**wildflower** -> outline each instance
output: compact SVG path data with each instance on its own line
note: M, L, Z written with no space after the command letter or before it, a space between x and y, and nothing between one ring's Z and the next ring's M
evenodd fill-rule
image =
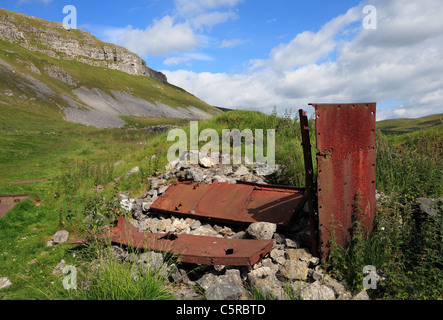
M12 261L14 262L15 261L15 257Z

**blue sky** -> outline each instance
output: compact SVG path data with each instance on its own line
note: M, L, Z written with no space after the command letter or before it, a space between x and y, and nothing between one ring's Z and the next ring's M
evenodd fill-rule
M336 1L318 0L309 1L289 0L141 0L124 1L45 0L2 0L0 7L54 21L62 22L65 16L62 11L64 5L74 5L77 10L77 27L90 32L101 40L119 44L140 55L151 68L164 72L171 83L180 86L213 105L270 112L275 104L280 109L306 107L309 102L378 102L378 119L421 116L442 112L443 88L443 18L443 5L441 0L424 0L419 2L411 0L340 0ZM365 28L364 21L369 13L363 9L369 5L376 9L376 29Z

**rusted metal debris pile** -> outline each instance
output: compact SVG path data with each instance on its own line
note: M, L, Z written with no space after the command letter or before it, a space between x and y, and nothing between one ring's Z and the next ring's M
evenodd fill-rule
M296 219L302 219L302 211L307 199L305 189L260 184L244 181L251 173L244 167L233 167L232 175L242 170L244 174L236 176L232 183L220 182L215 179L213 183L197 182L193 180L177 181L170 185L160 184L165 182L164 176L187 174L196 170L202 171L206 177L217 176L217 170L226 170L227 166L215 168L200 168L179 162L174 168L163 175L152 179L153 188L138 199L132 201L133 221L128 222L121 218L111 230L113 243L128 244L141 248L177 254L179 262L213 265L252 266L273 249L273 238L278 229L289 231ZM299 232L301 225L306 226L307 220L291 231Z
M168 165L166 173L151 179L151 189L138 199L125 200L134 216L130 221L121 218L110 228L108 235L114 244L141 248L158 252L174 253L179 262L214 266L211 272L198 275L197 283L208 292L212 291L206 281L220 285L222 276L234 288L238 277L280 298L284 296L281 280L308 281L296 284L317 297L320 291L328 297L345 299L350 298L348 292L339 284L325 288L319 281L323 279L323 270L319 265L320 259L328 260L328 248L331 232L335 232L338 244L344 246L349 239L355 213L359 213L366 231L371 229L375 211L375 103L361 104L313 104L316 111L317 170L317 182L314 178L308 123L306 113L300 109L300 118L306 174L306 188L269 185L265 182L266 176L259 175L263 168L256 168L252 171L243 166L209 165L192 166L182 161ZM225 296L221 299L235 298L240 300L243 294L239 286L235 297ZM186 276L184 283L196 284ZM166 183L174 178L180 179L172 184Z

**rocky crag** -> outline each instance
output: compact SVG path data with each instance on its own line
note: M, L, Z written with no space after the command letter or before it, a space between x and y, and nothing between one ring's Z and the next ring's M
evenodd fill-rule
M24 112L52 113L54 109L58 111L63 120L101 128L123 128L127 122L121 117L132 116L155 118L208 119L221 111L213 107L184 90L169 83L164 75L147 67L146 62L134 53L116 45L102 42L87 32L77 29L66 29L62 23L49 21L22 14L0 9L0 105L21 108Z
M144 75L152 77L162 82L167 82L166 76L162 73L147 67L146 62L137 55L122 47L112 44L103 42L92 36L91 34L80 29L69 29L60 22L52 22L22 14L0 9L0 39L12 42L17 43L31 51L40 51L54 58L74 59L91 65L104 67L122 71L134 75Z

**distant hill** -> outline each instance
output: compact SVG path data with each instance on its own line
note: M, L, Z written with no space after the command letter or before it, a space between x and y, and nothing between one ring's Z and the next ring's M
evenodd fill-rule
M215 106L216 108L223 112L228 112L236 110L234 109L227 108L216 106Z
M52 22L0 8L0 110L0 122L11 124L11 119L16 120L16 115L20 113L26 115L20 117L21 121L34 115L60 118L67 121L102 128L120 128L126 125L124 116L133 116L155 118L197 119L207 119L220 111L179 87L169 84L165 75L148 67L145 61L125 48L98 40L89 33L78 29L66 29L61 22Z
M436 115L431 115L420 118L413 119L405 118L384 120L376 123L377 129L386 134L400 134L413 132L422 129L433 127L438 127L443 126L443 114L434 114Z

